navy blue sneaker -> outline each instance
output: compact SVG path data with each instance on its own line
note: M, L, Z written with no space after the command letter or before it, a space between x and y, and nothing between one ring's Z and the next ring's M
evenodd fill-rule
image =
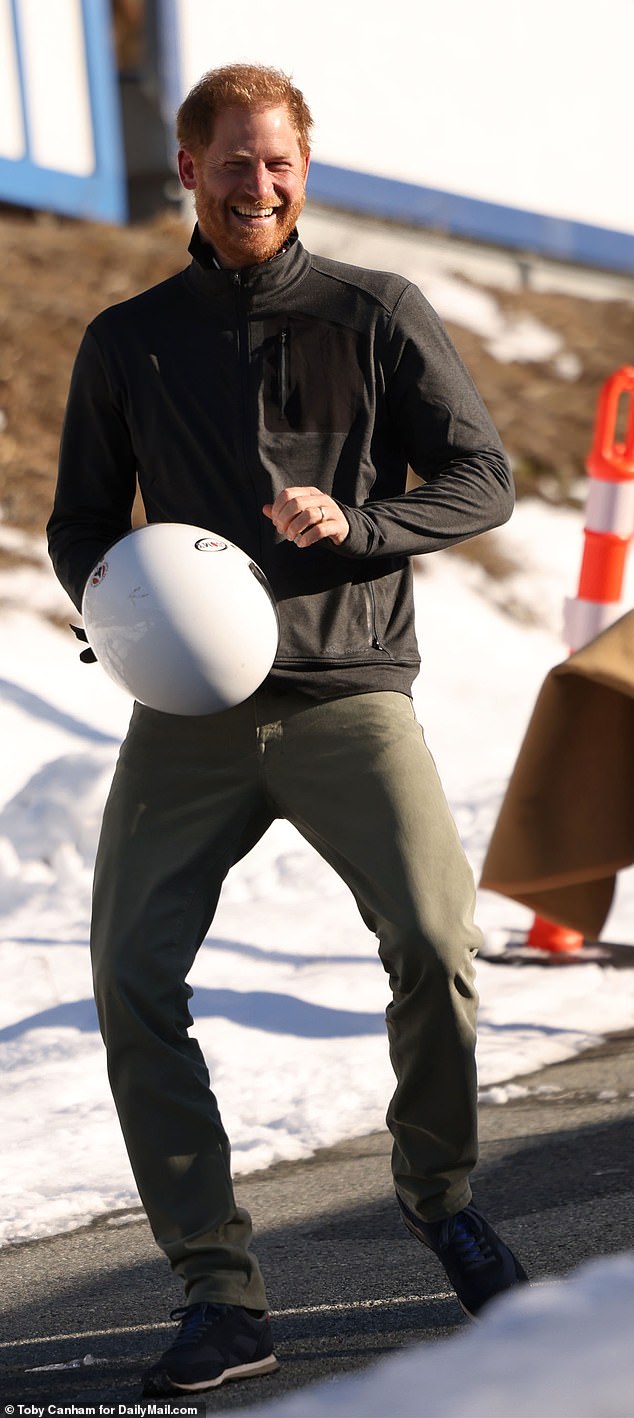
M146 1396L178 1392L194 1393L218 1387L226 1381L265 1375L278 1369L278 1362L274 1354L269 1314L251 1311L239 1306L203 1302L174 1310L170 1317L180 1321L179 1333L163 1355L144 1376L142 1394Z
M440 1260L455 1291L461 1307L469 1317L475 1318L491 1299L518 1284L528 1283L528 1276L509 1248L471 1203L453 1216L437 1222L427 1223L420 1220L398 1196L397 1198L405 1224L416 1238L431 1249Z

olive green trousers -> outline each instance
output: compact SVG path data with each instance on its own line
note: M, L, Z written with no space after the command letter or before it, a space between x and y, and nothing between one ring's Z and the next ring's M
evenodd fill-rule
M278 816L289 820L350 887L366 925L375 933L392 995L386 1014L388 1042L397 1085L386 1118L393 1137L393 1175L397 1192L422 1219L435 1220L460 1210L470 1200L469 1176L477 1156L474 955L481 937L473 922L474 882L410 698L394 692L367 693L320 703L299 693L266 689L235 708L211 717L182 718L135 706L106 807L95 869L92 940L95 993L113 1093L137 1186L157 1241L184 1282L188 1303L207 1300L262 1308L267 1304L262 1275L250 1246L252 1221L235 1201L230 1172L230 1150L201 1050L190 1034L188 971L212 921L224 877Z

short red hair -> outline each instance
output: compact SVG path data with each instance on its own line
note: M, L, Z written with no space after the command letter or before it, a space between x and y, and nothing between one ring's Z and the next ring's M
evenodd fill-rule
M206 72L190 91L178 110L176 118L176 128L179 145L195 154L208 146L213 137L214 120L221 110L231 107L253 108L286 106L302 153L306 155L309 151L312 117L302 93L282 71L257 64L238 63Z

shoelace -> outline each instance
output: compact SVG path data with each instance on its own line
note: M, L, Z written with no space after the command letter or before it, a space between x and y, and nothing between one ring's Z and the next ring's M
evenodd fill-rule
M206 1302L200 1305L179 1307L171 1311L170 1316L172 1320L180 1322L180 1330L173 1343L172 1348L188 1345L200 1334L218 1320L226 1311L226 1306Z
M478 1230L470 1230L459 1215L449 1218L444 1224L441 1239L441 1245L443 1249L449 1247L456 1250L462 1265L467 1270L474 1270L488 1265L496 1259L495 1254L484 1233Z

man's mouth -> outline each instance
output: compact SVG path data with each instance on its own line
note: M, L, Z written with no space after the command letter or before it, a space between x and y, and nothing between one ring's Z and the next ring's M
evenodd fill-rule
M253 206L233 206L231 209L234 215L247 219L266 219L271 217L278 208L273 206L265 207L254 207Z

